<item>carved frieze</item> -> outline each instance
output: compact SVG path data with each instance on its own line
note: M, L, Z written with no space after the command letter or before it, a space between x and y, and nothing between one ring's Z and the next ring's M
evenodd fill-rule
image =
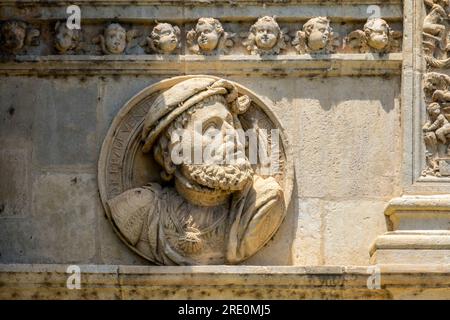
M270 16L263 16L256 21L248 19L244 21L225 21L212 17L202 17L195 21L171 21L143 23L133 22L116 22L105 24L102 29L102 22L84 22L82 29L69 29L62 19L56 23L43 21L39 23L44 31L51 29L50 34L45 34L39 47L33 51L32 55L43 55L55 52L62 55L137 55L154 54L177 55L257 55L263 58L272 55L292 56L313 53L331 54L336 53L392 53L401 51L402 33L392 29L383 18L369 19L362 30L353 31L360 23L353 21L342 23L327 17L311 17L306 20L292 21L283 21L281 28L277 18ZM31 26L19 21L7 21L3 24L2 39L2 51L15 55L29 54L26 50L21 50L27 45L39 45L39 31ZM340 30L341 37L336 29Z

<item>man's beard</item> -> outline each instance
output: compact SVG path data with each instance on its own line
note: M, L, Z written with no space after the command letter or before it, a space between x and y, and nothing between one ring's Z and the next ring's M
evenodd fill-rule
M253 171L248 160L244 160L246 161L239 164L187 164L182 166L182 171L184 176L189 178L199 185L213 189L227 191L233 191L242 190L247 182L253 177Z

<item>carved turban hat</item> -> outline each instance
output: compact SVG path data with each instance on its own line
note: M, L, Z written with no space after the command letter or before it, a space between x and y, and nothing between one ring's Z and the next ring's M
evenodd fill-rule
M222 79L208 78L206 77L189 79L181 82L160 94L155 100L149 110L144 121L142 133L142 138L144 145L142 149L143 152L149 152L152 146L162 131L181 114L196 104L208 97L215 95L223 95L231 108L231 111L236 114L240 114L245 112L250 104L250 100L248 96L238 96L238 92L236 87L232 82Z

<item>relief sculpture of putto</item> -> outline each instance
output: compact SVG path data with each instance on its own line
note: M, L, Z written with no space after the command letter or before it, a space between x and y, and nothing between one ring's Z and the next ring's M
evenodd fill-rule
M110 217L124 241L143 256L156 264L166 265L221 264L236 264L255 254L271 239L279 227L286 213L285 192L276 175L261 173L248 156L248 142L239 138L240 131L246 126L259 123L254 117L246 115L252 107L251 97L239 93L235 84L226 80L207 76L192 76L173 85L155 97L144 116L140 131L141 143L139 147L144 157L152 157L160 169L161 183L151 182L142 186L123 190L107 200L105 206L110 213ZM199 161L192 161L191 156L197 153L212 156L207 159L203 156ZM111 161L113 166L118 163Z
M180 30L178 26L175 26L168 23L158 23L153 29L149 37L147 37L144 46L146 49L147 53L170 54L176 52L176 50L180 48Z
M252 25L248 34L247 38L243 43L246 48L251 54L260 55L272 55L279 54L281 50L285 49L289 38L285 30L282 30L274 17L265 16L258 19L256 23Z
M138 31L133 29L128 31L124 28L118 23L111 23L105 28L103 33L95 37L92 41L100 46L101 52L104 54L122 54L128 49L136 45L134 42L135 39L138 35Z
M449 0L424 0L425 5L427 12L423 22L423 48L426 60L429 66L436 68L445 68L450 66L450 58L448 54L450 50L448 23L446 22L449 18L448 10Z
M430 72L425 75L423 83L425 97L427 120L423 127L424 142L426 147L426 167L422 172L422 176L450 176L450 121L450 77L444 74Z
M186 36L187 45L190 52L196 54L210 55L215 54L228 54L230 49L234 44L233 38L235 35L225 31L220 21L214 18L200 18L196 24L195 28L189 31Z
M64 21L58 21L55 25L55 31L54 46L58 53L62 54L66 54L75 53L81 50L81 30L75 29L69 29Z
M13 21L7 21L2 23L0 27L0 47L2 51L8 54L17 54L21 52L27 45L35 46L39 45L39 41L40 31L27 25L25 22L12 20Z
M333 31L330 25L330 20L325 17L316 17L309 20L303 25L303 30L296 31L295 37L292 44L299 54L310 53L334 53L339 45L339 40L337 35Z
M356 30L352 32L347 36L346 41L347 45L355 51L362 53L366 53L370 52L375 53L385 53L396 52L400 49L402 34L401 32L392 30L386 21L380 18L369 18L364 26L363 30Z

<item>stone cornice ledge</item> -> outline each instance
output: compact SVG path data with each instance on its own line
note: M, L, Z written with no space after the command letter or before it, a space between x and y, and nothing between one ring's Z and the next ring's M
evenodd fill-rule
M287 55L262 58L258 56L240 55L235 55L215 57L208 57L193 55L176 56L144 55L102 56L89 56L85 55L63 56L54 55L46 56L17 56L14 60L0 62L0 75L97 75L124 74L176 75L185 74L206 74L237 75L294 76L349 76L400 75L402 66L402 53L394 53L382 56L370 54L297 55Z
M397 213L404 211L410 212L413 211L442 211L448 213L450 212L450 195L420 195L416 196L413 195L409 196L404 196L397 198L392 199L388 204L385 210L385 215L390 216Z
M136 5L175 5L180 6L180 0L75 0L77 1L69 0L0 0L0 5L29 5L66 6L64 5L72 4L98 6L127 5L131 4ZM255 4L263 5L266 4L290 4L314 4L329 5L352 4L375 4L374 0L282 0L284 1L276 0L184 0L182 1L185 6L214 5L228 5ZM398 4L402 3L402 0L379 0L376 4Z
M433 266L391 265L381 265L369 267L353 266L313 266L309 267L283 266L203 266L181 267L98 265L81 265L81 290L70 290L66 288L67 277L71 274L66 273L67 265L0 264L0 299L188 299L209 299L213 298L230 299L382 299L431 298L450 299L450 265ZM379 289L369 289L367 283L374 270L379 270L381 285Z

